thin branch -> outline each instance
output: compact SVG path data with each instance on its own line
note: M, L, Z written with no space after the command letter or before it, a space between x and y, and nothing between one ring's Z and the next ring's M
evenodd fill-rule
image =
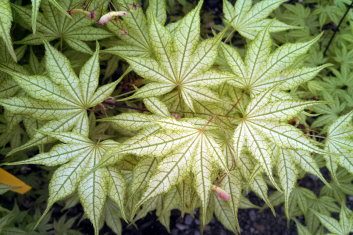
M328 44L325 49L323 55L324 53L324 57L325 56L336 35L339 30L340 27L343 22L349 11L353 6L353 0L352 0L351 4L347 7L346 11L340 20L337 26L334 30L334 32L329 41Z

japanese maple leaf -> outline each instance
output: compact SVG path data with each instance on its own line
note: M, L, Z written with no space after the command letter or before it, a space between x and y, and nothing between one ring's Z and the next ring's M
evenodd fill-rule
M222 48L223 56L234 76L233 80L229 80L229 83L235 86L246 90L251 94L257 94L267 89L270 89L276 86L276 89L281 90L288 90L298 86L300 84L313 78L324 68L329 65L324 65L312 68L308 67L297 68L293 68L294 63L298 57L306 53L313 44L319 39L320 35L310 41L301 43L288 43L279 47L273 52L271 52L272 42L269 31L271 24L269 24L264 30L259 33L256 37L249 45L244 60L243 59L235 48L225 44L222 44Z
M123 11L127 9L131 9L128 15L124 16L119 22L112 21L107 23L107 28L122 40L115 40L113 46L103 51L109 53L121 56L146 57L151 57L152 47L148 26L151 17L155 17L158 22L162 25L164 25L167 19L166 8L166 1L154 0L149 0L146 14L144 14L143 10L137 3L137 7L134 7L135 1L133 0L114 0L118 10Z
M143 157L156 157L158 161L157 169L152 175L147 188L138 204L135 205L134 212L143 204L152 198L170 190L172 186L179 183L191 173L193 174L194 178L193 184L200 199L203 217L202 222L205 222L205 218L210 196L211 188L217 169L221 169L227 173L228 171L222 151L219 145L208 132L208 130L216 127L209 124L207 120L197 119L189 119L178 121L172 118L167 118L156 121L160 126L160 128L150 127L143 129L138 135L116 147L109 149L101 163L102 166L109 165L121 160L125 154L134 154Z
M264 30L272 20L272 24L270 28L270 32L276 32L283 31L288 29L297 28L273 19L267 19L270 13L286 0L264 0L257 3L252 6L252 0L237 0L234 6L227 0L223 0L223 9L224 15L226 20L229 21L233 28L237 31L243 36L249 39L254 39L258 33Z
M232 74L218 71L212 67L217 54L218 48L223 34L221 33L213 38L202 41L200 39L200 18L199 14L203 1L200 1L195 9L193 10L181 20L177 22L175 28L171 29L162 25L153 15L149 15L149 22L148 29L150 41L152 48L154 57L142 57L128 56L123 53L120 55L128 61L134 71L146 80L146 85L139 89L131 98L142 98L164 96L167 94L173 96L169 102L175 102L194 111L194 100L216 102L220 101L218 97L209 87L213 87L219 85L227 79L232 77Z
M326 214L318 212L312 209L312 213L314 213L316 217L320 220L321 224L326 228L333 234L340 234L344 235L349 234L353 231L353 212L350 210L343 204L339 215L339 221Z
M41 0L32 0L32 22L31 20L32 25L32 29L34 34L36 33L36 23L39 11ZM67 16L69 16L65 9L55 0L48 0L48 2L54 6L57 10L62 12L63 14L67 14Z
M315 146L314 141L305 136L303 132L295 127L286 122L292 118L305 108L316 103L312 101L299 101L285 95L275 95L272 88L255 97L252 100L248 105L234 132L234 143L235 159L239 162L244 147L257 161L260 167L268 176L274 185L277 186L272 174L272 169L274 158L274 152L273 144L281 148L307 151L309 152L324 153L324 151Z
M289 207L291 211L291 217L302 214L304 215L305 221L307 226L306 228L311 231L311 235L317 233L318 229L321 225L319 219L315 216L316 212L321 214L328 215L332 213L338 213L340 210L336 203L337 203L333 198L326 196L321 196L319 197L314 193L306 188L300 187L296 187L293 191L289 203L290 203Z
M65 143L56 145L49 152L39 154L27 160L11 163L7 163L7 165L29 164L39 164L47 166L59 166L55 171L50 181L48 205L39 222L56 202L65 198L77 192L85 212L95 228L95 234L98 234L100 226L100 220L102 216L107 197L117 204L120 210L122 217L125 218L124 204L125 196L125 180L118 168L113 166L99 168L91 172L101 160L103 156L108 148L118 143L111 140L107 140L100 142L94 142L85 135L71 132L57 132L55 133L46 133L51 136Z
M7 110L15 114L19 114L26 115L35 119L49 121L41 127L39 132L34 135L32 139L20 147L12 150L10 154L36 145L46 143L51 140L41 132L67 131L72 130L79 133L86 134L88 123L87 109L95 106L100 103L109 96L114 89L118 81L102 86L98 88L99 76L100 71L99 66L99 52L98 48L92 57L86 63L82 68L79 78L75 73L71 67L69 60L47 42L45 42L46 53L45 60L47 71L47 75L35 75L31 76L13 71L4 66L0 66L0 69L10 74L20 87L25 91L24 95L0 100L0 104Z
M91 54L93 53L89 46L83 41L92 41L107 38L112 36L112 34L101 28L93 27L94 19L90 19L83 15L75 15L70 18L58 11L47 1L43 1L41 5L42 13L38 13L37 22L36 21L37 32L34 34L30 34L21 40L16 42L18 44L35 45L39 45L43 43L43 39L50 41L57 39L64 41L72 48L81 52ZM13 4L12 7L15 12L19 15L20 21L26 29L31 29L31 10L27 8ZM81 3L78 1L74 1L66 0L61 3L64 9L69 10ZM91 4L90 9L94 9L96 4Z

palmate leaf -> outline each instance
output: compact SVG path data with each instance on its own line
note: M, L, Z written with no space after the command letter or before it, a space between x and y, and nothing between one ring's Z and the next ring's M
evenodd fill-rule
M11 163L7 163L7 165L29 164L39 164L47 166L61 166L54 172L49 185L49 196L47 208L42 217L42 219L54 203L71 195L77 191L85 212L95 228L95 234L98 234L100 222L106 200L107 197L118 205L122 218L126 218L123 204L125 199L125 181L119 170L113 166L100 168L92 172L90 172L100 161L108 148L118 143L111 140L96 143L91 140L85 135L69 132L57 132L55 133L46 133L51 136L65 143L56 145L52 148L50 152L39 154L27 160Z
M212 68L213 63L217 55L217 51L223 34L221 33L214 38L205 40L200 42L200 11L203 1L200 1L195 9L186 15L182 20L178 21L178 26L171 32L159 22L157 18L149 14L149 20L148 31L153 51L154 57L137 57L120 54L131 65L132 69L146 80L146 85L138 90L134 95L128 98L142 98L163 96L173 91L177 92L174 102L183 104L184 108L194 110L194 100L217 102L219 99L216 94L209 89L209 87L219 85L227 79L231 78L233 74L218 71Z
M302 43L288 43L281 46L271 53L272 41L270 38L270 29L271 23L266 28L259 33L253 41L249 43L249 46L244 60L236 49L226 44L222 44L222 52L225 59L234 76L233 80L229 80L229 83L237 87L245 89L252 94L256 94L274 87L279 90L288 90L296 87L302 83L314 78L322 69L329 65L324 65L312 68L307 67L299 68L292 68L293 65L298 57L306 53L309 49L320 37L320 35L310 41Z
M208 129L207 120L197 119L187 119L187 121L177 121L172 118L157 121L161 128L157 129L152 129L153 132L146 136L146 129L141 136L134 136L135 140L124 143L120 146L120 150L114 149L106 153L106 157L101 164L110 163L121 159L120 155L129 153L149 157L156 157L159 163L157 169L149 181L148 186L141 199L135 206L135 210L150 199L170 190L172 186L177 185L191 173L194 175L193 184L201 202L202 213L203 217L202 221L205 225L207 206L209 202L211 188L214 178L214 176L218 169L228 172L224 157L218 143L214 140L212 136L207 134Z
M35 35L36 31L36 23L39 11L40 3L41 5L41 0L31 0L32 4L32 30ZM67 14L67 16L69 16L64 8L59 4L58 4L56 0L48 0L51 4L64 14Z
M12 13L9 0L1 0L0 3L0 36L4 42L8 51L15 62L16 61L17 61L16 53L15 52L12 45L12 40L10 34L11 25L12 19Z
M340 216L339 221L331 217L313 210L314 211L312 211L315 215L320 221L324 227L328 229L331 233L336 234L345 235L349 234L352 230L353 226L353 215L352 211L348 209L345 205L343 205L340 212Z
M141 7L133 10L133 4L137 2L133 0L114 0L113 2L119 11L120 10L132 9L129 14L122 19L121 22L109 22L107 26L109 30L122 40L116 43L117 45L103 51L105 52L121 56L148 57L151 55L152 47L149 33L148 32L147 22L151 17L155 17L160 23L160 24L164 25L166 20L166 2L158 0L150 0L148 6L147 11L145 15ZM120 30L125 30L128 34L119 34Z
M353 175L353 155L352 151L353 145L353 133L352 120L353 110L347 114L340 117L329 126L327 137L325 143L325 149L327 153L324 156L327 163L327 167L333 175L335 177L338 165L339 165L348 170Z
M343 203L342 204L346 203L347 197L346 199L346 195L352 195L353 193L353 183L352 185L353 179L353 175L343 168L338 168L337 172L335 174L335 178L332 179L330 183L330 187L326 186L323 187L320 192L320 195L327 196L334 198L339 202Z
M225 18L231 25L231 26L243 36L249 39L254 39L257 34L265 29L267 25L271 20L267 18L271 12L286 0L264 0L257 3L252 6L252 0L237 0L234 6L227 0L223 0L223 10ZM283 31L288 29L297 28L276 20L272 20L272 24L270 28L270 32L276 32Z
M39 45L43 43L43 39L50 41L57 39L61 39L61 42L65 41L71 48L81 52L91 54L93 53L89 46L83 41L92 41L107 38L112 36L112 34L103 29L92 26L94 19L90 19L83 15L76 15L69 18L67 15L57 11L57 8L53 7L52 1L43 0L41 4L42 13L38 13L36 25L37 32L34 34L30 34L21 40L16 42L18 44L35 45ZM30 29L32 25L30 25L32 14L30 9L13 4L12 7L14 11L19 15L20 21L26 28ZM61 2L62 8L68 10L80 4L79 0L72 1L66 0ZM98 3L94 0L90 6L89 10L94 10Z
M324 215L328 216L332 213L337 213L341 210L337 205L334 199L330 197L324 196L317 197L312 191L306 188L300 187L296 187L291 195L289 203L290 212L290 217L302 214L296 214L293 212L300 210L304 216L305 220L308 230L313 234L317 234L320 227L320 223L319 219L315 216L314 212L318 212Z
M43 125L30 141L18 148L12 150L9 154L40 144L46 143L50 140L43 132L66 131L72 130L79 133L87 134L88 118L86 110L100 103L112 93L118 81L102 86L98 88L99 74L99 49L97 48L96 52L86 63L81 70L79 78L74 72L67 58L46 42L46 54L45 61L48 75L44 76L35 75L31 76L12 71L3 66L0 69L10 74L20 87L25 91L28 96L21 96L0 100L0 104L7 110L15 114L27 115L35 119L50 121Z
M273 177L272 169L275 156L279 156L278 165L285 168L279 168L286 173L281 175L281 183L287 193L287 198L294 185L296 172L295 172L293 164L294 159L290 159L287 152L282 154L283 149L301 150L311 152L323 153L324 151L315 146L314 141L308 138L298 129L285 122L294 117L305 108L316 103L309 101L305 102L292 99L282 99L274 98L273 94L273 90L267 90L252 99L235 130L233 140L234 140L235 160L239 162L242 157L242 152L244 147L256 160L259 164L260 168L265 172L270 179L273 185L278 188L277 184ZM311 172L315 171L317 175L319 172L316 166L312 164L311 166L305 166L307 171L309 168ZM306 155L306 159L303 157L297 157L296 162L305 161L312 162L311 158ZM279 154L274 153L274 145L280 147Z

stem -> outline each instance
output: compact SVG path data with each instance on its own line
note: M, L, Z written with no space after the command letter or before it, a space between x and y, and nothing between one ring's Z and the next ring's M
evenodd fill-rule
M308 136L322 139L326 139L327 137L317 135L307 134L305 135Z
M212 120L214 117L214 116L219 117L229 118L236 119L241 119L240 117L236 117L228 115L219 114L209 113L190 112L184 111L169 111L172 113L184 113L191 114L200 115L204 115L211 116Z
M240 102L243 97L244 93L244 92L243 90L240 96L241 97L238 97L235 103L236 104L233 104L232 108L225 114L228 115L232 110L233 112L233 110Z
M103 104L112 105L116 107L122 108L135 110L143 112L150 112L147 109L141 108L130 106L119 104L117 103L104 101Z
M347 7L346 11L340 20L337 26L334 30L334 32L329 41L328 44L325 49L323 55L324 53L324 57L325 56L329 48L332 43L334 38L335 38L336 34L339 30L340 27L343 22L349 11L353 6L353 0L352 0L351 4Z
M132 68L129 66L123 74L118 78L116 82L119 83L120 83L123 78L129 73L132 71Z
M231 39L233 35L236 31L235 29L233 30L232 31L227 37L224 41L225 44Z
M124 96L131 94L135 92L135 90L131 90L133 91L130 91L120 94L114 97L117 99Z

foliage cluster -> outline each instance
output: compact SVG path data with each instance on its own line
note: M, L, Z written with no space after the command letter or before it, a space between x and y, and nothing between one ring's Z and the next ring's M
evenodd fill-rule
M32 0L32 4L27 5L21 1L0 0L0 104L2 108L0 131L1 154L7 155L0 161L4 168L20 173L24 164L43 165L27 177L33 185L36 211L23 211L16 205L25 203L26 195L19 197L12 209L5 205L9 198L4 199L0 208L0 233L14 233L25 234L34 229L34 234L43 234L53 230L58 233L80 233L72 229L79 216L61 218L51 223L50 215L54 204L65 200L64 210L80 202L97 235L105 223L118 235L122 229L121 220L132 224L154 210L159 220L169 231L171 210L176 209L192 215L197 208L202 227L208 224L214 215L228 229L237 234L240 230L237 216L238 209L259 208L245 197L251 191L264 201L262 208L270 208L275 215L274 207L283 204L288 221L295 220L299 234L348 234L353 231L353 213L347 206L349 196L353 196L353 127L352 123L353 93L352 63L353 47L352 27L353 15L348 9L349 0L290 2L283 0L238 0L233 4L224 0L222 19L207 13L201 14L203 0L198 1L194 4L181 0L150 0L142 3L126 0L101 1L97 0ZM307 188L302 182L308 179L308 175L319 185L318 189ZM48 192L34 181L41 177L49 181ZM9 186L1 185L0 194L10 190ZM46 199L47 205L43 214L39 208Z

